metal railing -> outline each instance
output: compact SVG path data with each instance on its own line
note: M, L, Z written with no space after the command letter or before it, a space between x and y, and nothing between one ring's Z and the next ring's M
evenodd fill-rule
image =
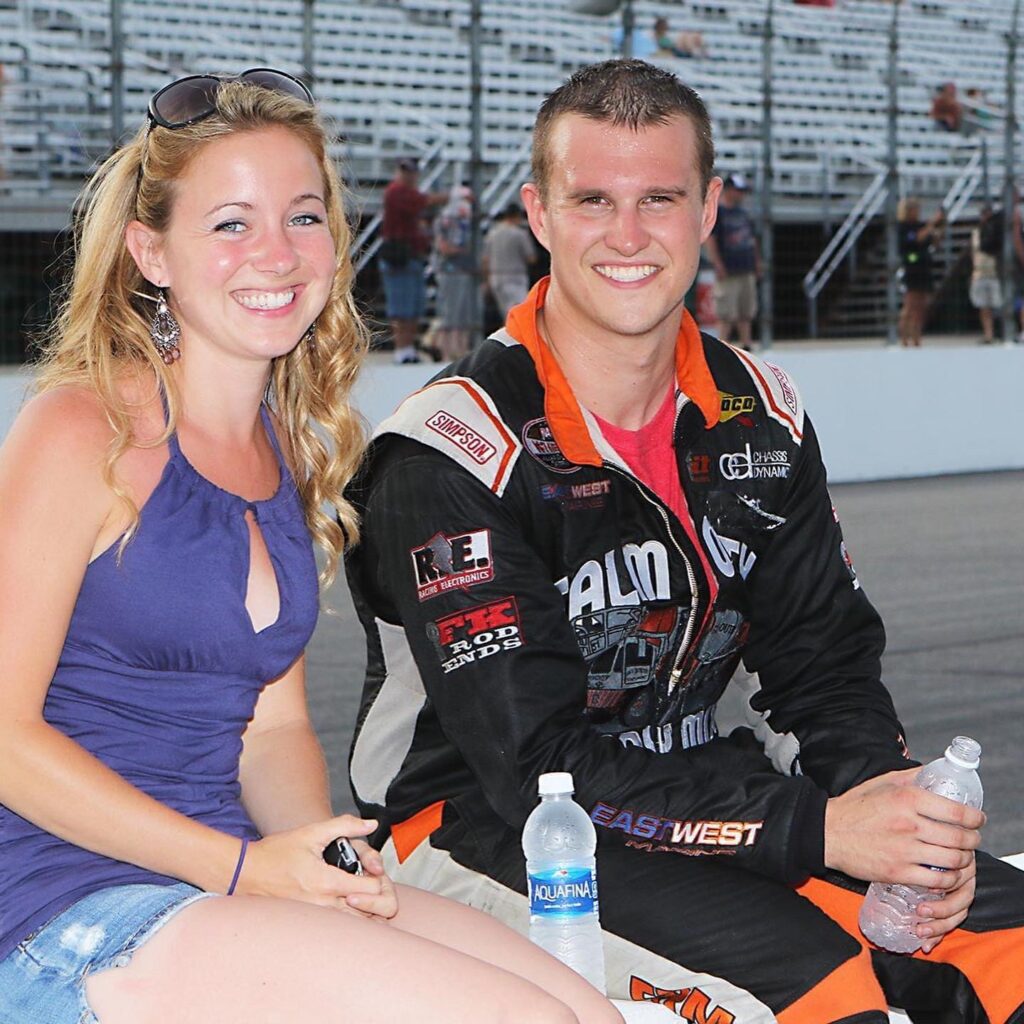
M884 168L879 170L868 188L832 237L815 263L803 278L803 289L808 301L808 318L810 337L818 337L818 298L838 269L852 252L861 236L880 211L888 196L887 172ZM983 178L983 147L979 144L951 184L940 203L946 215L946 223L950 225L958 221L973 198Z

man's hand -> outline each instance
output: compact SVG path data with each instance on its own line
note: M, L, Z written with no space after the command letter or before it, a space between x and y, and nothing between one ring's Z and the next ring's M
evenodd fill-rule
M930 923L918 927L918 934L926 939L926 950L963 921L974 895L974 852L980 844L980 829L986 819L982 812L925 791L913 784L920 768L889 773L865 782L828 801L825 819L825 866L866 881L894 882L928 888L945 896L944 900L921 904Z
M972 853L970 864L961 873L963 881L953 889L945 891L942 899L928 902L922 901L918 908L918 916L925 919L924 923L918 925L915 930L917 934L923 941L922 949L926 953L931 952L944 936L960 925L966 917L975 894L976 864Z

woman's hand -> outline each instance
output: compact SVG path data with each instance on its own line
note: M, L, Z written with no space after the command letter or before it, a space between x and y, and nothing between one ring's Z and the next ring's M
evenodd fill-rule
M393 882L385 873L382 859L380 853L363 840L357 840L352 844L358 855L366 876L372 876L380 881L380 892L377 896L361 893L352 893L346 900L349 906L371 916L377 916L389 919L395 916L398 910L397 895Z
M376 822L346 814L292 830L273 834L250 844L235 890L239 894L260 895L299 900L323 906L346 908L371 916L390 918L397 912L397 902L393 885L384 873L380 856L363 842L356 843L365 874L352 875L323 861L323 851L330 842L340 836L356 840L373 832L377 826Z

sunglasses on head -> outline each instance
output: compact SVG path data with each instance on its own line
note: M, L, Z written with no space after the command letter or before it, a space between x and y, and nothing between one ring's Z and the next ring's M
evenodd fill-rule
M284 72L268 68L252 68L236 76L195 75L182 78L160 89L150 100L148 114L151 123L169 129L177 129L191 125L216 113L216 93L223 83L241 81L297 98L311 105L314 97L302 81Z

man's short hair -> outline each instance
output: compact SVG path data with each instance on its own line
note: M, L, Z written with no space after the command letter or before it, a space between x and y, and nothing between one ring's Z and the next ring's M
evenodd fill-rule
M681 115L689 118L694 128L697 145L697 160L703 195L713 175L715 156L709 114L699 95L670 72L640 60L615 59L583 67L546 98L539 111L533 131L532 160L532 176L543 198L546 192L550 167L548 154L549 140L554 123L563 114L575 113L593 120L636 130L665 123L674 116Z

